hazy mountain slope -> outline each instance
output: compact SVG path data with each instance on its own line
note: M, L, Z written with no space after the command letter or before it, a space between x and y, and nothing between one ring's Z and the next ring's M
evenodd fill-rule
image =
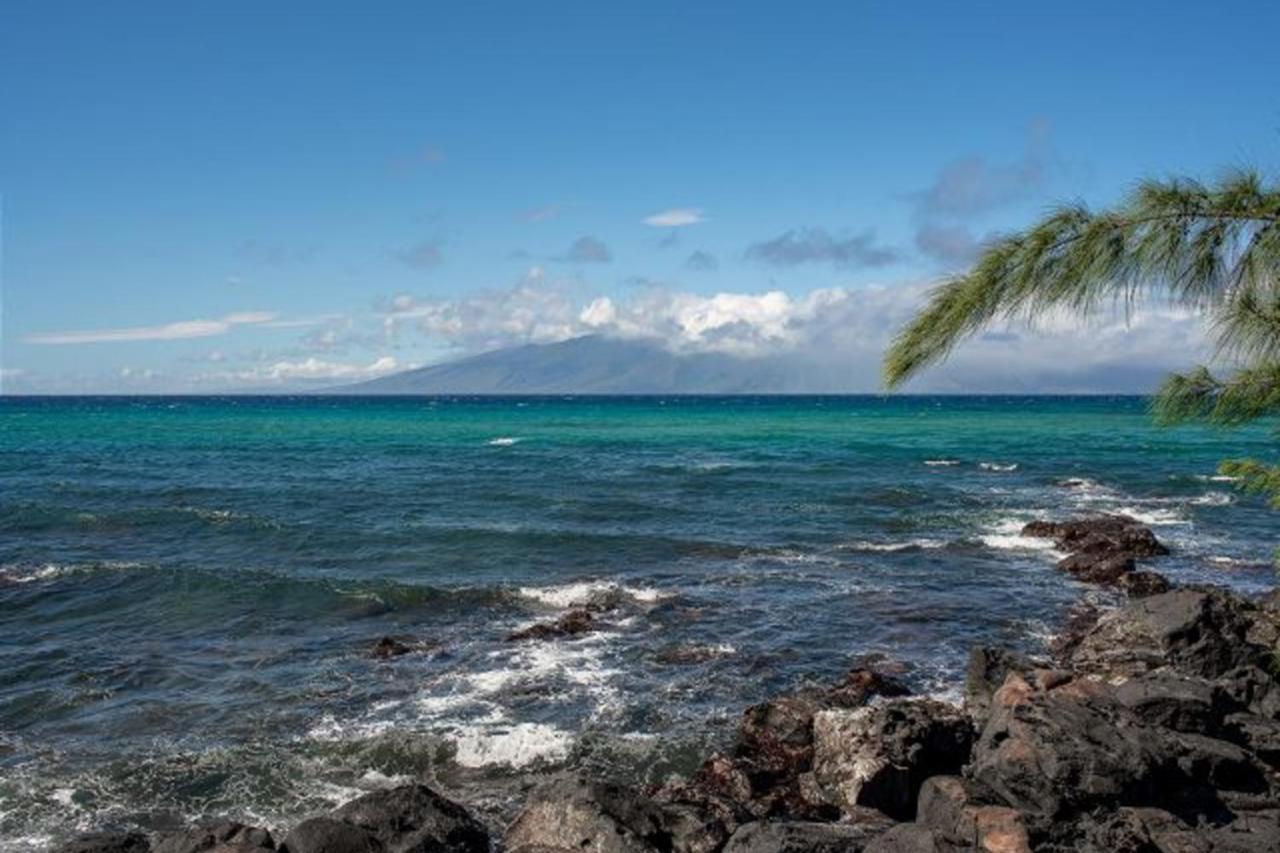
M337 393L370 394L542 394L565 393L588 394L699 393L797 393L850 390L831 385L829 374L781 357L749 359L714 353L675 355L655 343L585 336L557 343L527 345L495 351L442 364L404 372L336 389Z

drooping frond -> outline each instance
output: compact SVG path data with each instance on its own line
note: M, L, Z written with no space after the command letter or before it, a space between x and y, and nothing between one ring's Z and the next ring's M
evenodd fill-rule
M1234 478L1238 481L1237 486L1243 491L1270 497L1270 503L1273 508L1280 509L1280 466L1268 464L1255 459L1225 460L1219 467L1220 473ZM1280 560L1280 552L1276 555Z
M1151 403L1158 422L1169 425L1191 421L1205 421L1222 426L1234 426L1263 417L1280 413L1280 363L1270 363L1243 369L1224 379L1215 378L1206 367L1199 367L1186 374L1174 374L1167 379Z
M895 338L885 358L884 377L892 388L926 367L944 359L958 343L997 319L1030 321L1057 308L1084 315L1110 303L1130 309L1143 298L1160 295L1180 304L1208 309L1223 318L1214 330L1223 351L1254 356L1276 346L1276 335L1258 332L1280 311L1280 188L1266 188L1256 173L1243 172L1230 175L1211 188L1188 180L1149 181L1139 185L1117 209L1094 213L1081 206L1060 207L1027 231L1000 239L986 247L971 271L946 282L932 293L926 306Z

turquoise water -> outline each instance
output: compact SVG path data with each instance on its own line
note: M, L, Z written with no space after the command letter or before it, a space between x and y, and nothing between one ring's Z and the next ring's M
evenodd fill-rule
M1105 604L1107 594L1078 586L1053 569L1054 554L1016 534L1026 520L1093 510L1126 511L1150 523L1175 552L1157 568L1176 579L1267 589L1277 516L1213 476L1219 457L1275 453L1267 431L1156 430L1136 398L852 398L421 399L232 398L0 399L0 848L36 848L81 828L166 825L204 814L232 814L278 825L398 776L427 778L491 815L501 815L529 777L570 765L649 782L688 768L726 739L744 705L807 679L833 678L863 654L903 661L917 690L954 695L968 646L982 641L1039 650L1065 612L1084 596ZM591 593L612 592L621 604L599 632L581 639L521 645L503 641L511 630L556 615ZM369 659L370 645L386 633L422 642L426 650L385 663Z

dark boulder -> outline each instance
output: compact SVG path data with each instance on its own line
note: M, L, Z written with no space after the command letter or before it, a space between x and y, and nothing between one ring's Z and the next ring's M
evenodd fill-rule
M1150 802L1153 790L1161 783L1158 772L1165 761L1165 741L1126 715L1104 685L1078 679L1049 691L1039 691L1014 673L995 696L990 717L976 745L969 775L1008 804L1033 816L1049 819L1091 808Z
M925 781L920 790L916 822L933 830L947 842L984 850L1017 853L1030 850L1030 835L1021 813L1000 802L994 795L975 783L958 776L935 776Z
M964 697L965 708L978 719L985 719L993 696L1011 672L1028 673L1035 665L1025 656L1000 648L977 646L970 650L965 674Z
M139 833L93 833L81 836L56 848L54 853L148 853L150 846L147 837Z
M1280 770L1280 720L1248 712L1228 714L1223 720L1224 738L1243 746L1271 768Z
M1209 842L1178 817L1162 809L1122 807L1113 811L1086 816L1076 824L1057 827L1059 837L1054 844L1044 846L1055 851L1079 853L1209 853L1211 848Z
M1169 551L1156 538L1150 529L1131 517L1122 515L1101 515L1092 517L1058 522L1036 521L1023 526L1022 536L1052 539L1058 548L1069 552L1125 554L1139 558L1165 555Z
M561 777L544 784L534 791L524 808L506 831L504 847L513 853L538 849L608 853L653 853L657 851L694 852L674 830L687 827L687 822L673 818L660 804L629 788L575 777Z
M279 848L280 853L383 853L384 847L373 834L363 829L330 817L316 817L301 822L286 835Z
M869 841L892 826L892 821L884 817L881 821L868 821L849 824L839 823L769 821L748 823L735 832L723 849L725 853L856 853L864 849Z
M1149 571L1132 571L1119 577L1115 584L1117 588L1124 592L1131 598L1141 598L1159 594L1169 591L1173 586L1163 575Z
M1211 681L1183 676L1167 672L1155 672L1136 676L1119 685L1114 692L1115 699L1144 724L1195 734L1215 735L1222 730L1224 717L1237 707L1222 687Z
M1078 669L1105 676L1129 676L1167 666L1182 674L1205 678L1216 678L1258 659L1265 651L1247 641L1246 636L1251 626L1251 604L1222 591L1185 588L1133 601L1118 610L1105 615L1081 639L1071 653L1070 661Z
M971 850L968 846L959 846L946 841L940 834L928 827L914 823L904 823L896 826L872 839L863 849L864 853L958 853L962 850Z
M247 826L238 822L225 820L203 824L183 831L158 833L152 838L151 853L249 853L249 851L274 850L275 846L271 833L263 828Z
M507 636L507 641L520 641L534 639L542 640L576 636L595 630L595 619L588 609L578 608L570 611L553 622L540 623L513 632Z
M371 657L378 659L388 659L408 654L414 650L412 646L390 636L385 636L376 643L371 651Z
M818 713L814 721L814 779L835 805L846 811L859 807L875 808L897 820L910 820L915 814L919 788L928 776L957 773L969 759L974 733L970 718L958 708L937 701L896 699L856 710L831 710Z
M1076 552L1062 559L1056 564L1059 570L1066 572L1079 581L1098 584L1113 585L1120 583L1124 576L1136 570L1133 556L1125 552L1116 553L1102 552Z
M329 816L359 828L376 838L388 853L487 853L489 846L488 832L464 807L440 795L425 785L411 784L369 793L347 803L332 812Z

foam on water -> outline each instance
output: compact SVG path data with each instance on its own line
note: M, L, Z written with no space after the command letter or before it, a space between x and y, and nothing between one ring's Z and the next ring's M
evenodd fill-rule
M490 439L486 444L490 446L501 447L511 446L516 444L523 440L518 437L511 437L505 436L503 437L497 437Z
M890 553L913 550L933 550L947 547L947 540L927 538L916 538L898 542L879 542L860 540L839 546L841 550L880 552Z
M651 587L631 586L605 580L591 580L539 587L527 586L518 588L519 595L533 600L545 605L562 609L585 604L598 597L613 594L620 594L626 598L644 604L652 604L668 596L660 590Z
M932 467L948 467L957 466L961 464L959 460L951 459L928 459L923 462L924 465Z
M982 462L978 464L981 469L994 472L1012 472L1017 471L1019 467L1018 463L1008 463Z
M1012 550L1038 552L1060 559L1064 554L1057 550L1052 540L1040 537L1023 536L1021 532L1029 519L1015 517L1003 519L989 526L987 532L979 536L979 540L988 547L999 550Z

